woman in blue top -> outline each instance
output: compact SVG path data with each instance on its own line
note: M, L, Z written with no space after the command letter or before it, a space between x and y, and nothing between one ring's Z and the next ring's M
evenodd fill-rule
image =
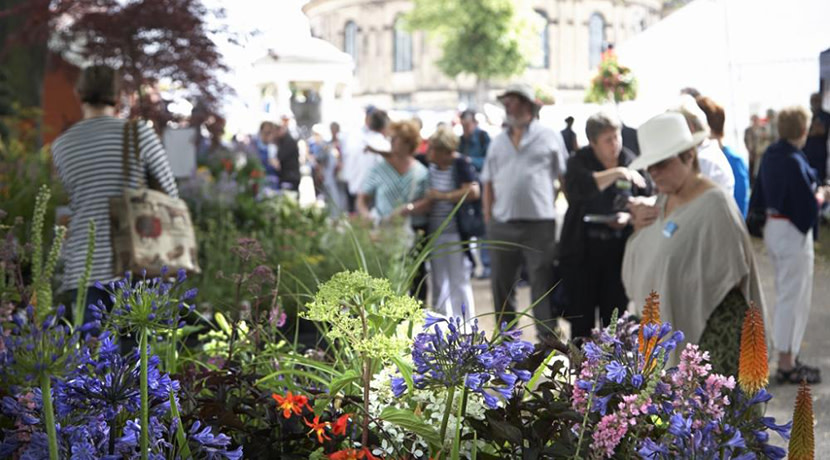
M717 142L727 159L731 167L735 179L733 194L737 205L743 216L746 217L749 203L749 171L747 161L737 154L731 147L723 145L725 114L724 108L708 97L699 96L696 101L701 110L705 113L710 129L710 137Z
M779 383L800 383L803 379L810 383L820 383L819 368L807 366L799 362L798 355L810 312L812 290L814 255L813 238L817 229L819 205L827 191L818 188L816 171L810 166L802 149L806 141L807 129L810 123L810 113L801 106L781 110L778 120L778 132L781 139L769 147L763 155L756 184L752 194L751 209L766 211L767 219L764 229L764 238L775 272L776 298L773 323L773 344L778 353L778 369L776 377Z

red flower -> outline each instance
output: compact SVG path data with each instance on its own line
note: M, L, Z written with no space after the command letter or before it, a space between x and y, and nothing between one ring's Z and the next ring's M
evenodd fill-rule
M345 436L349 418L352 415L347 413L341 416L335 421L333 425L332 432L335 435L340 435Z
M319 416L314 416L313 422L309 423L308 420L304 420L304 423L312 429L308 433L309 436L316 434L318 442L322 444L324 440L331 440L331 438L325 434L325 430L331 427L331 424L328 422L319 422Z
M380 460L380 458L372 455L368 448L365 447L359 450L355 449L347 449L328 454L328 458L331 460Z
M276 400L278 409L283 410L283 415L286 419L291 417L291 412L297 415L300 415L304 406L311 411L307 397L300 395L294 396L289 390L284 397L276 394L272 394L272 398Z

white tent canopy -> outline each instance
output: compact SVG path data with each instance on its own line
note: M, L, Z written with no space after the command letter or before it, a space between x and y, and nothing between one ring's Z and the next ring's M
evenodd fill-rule
M693 87L722 104L727 110L726 140L728 144L743 150L743 132L752 114L764 115L767 110L795 104L808 105L809 95L819 90L819 54L830 46L830 0L696 0L616 48L621 64L631 67L639 82L639 102L647 106L666 106L674 100L682 87Z

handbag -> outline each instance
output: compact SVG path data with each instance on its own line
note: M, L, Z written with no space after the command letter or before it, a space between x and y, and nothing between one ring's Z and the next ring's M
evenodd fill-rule
M468 240L473 237L480 238L484 237L486 233L486 228L483 216L483 211L480 200L468 200L466 197L458 209L455 217L457 226L462 240ZM453 172L456 189L460 188L462 183L461 178L461 169L469 166L468 159L461 157L455 160Z
M138 127L136 121L128 121L124 126L122 164L126 186L122 195L110 199L110 218L115 274L120 275L127 271L138 273L145 269L148 276L161 276L163 266L172 272L182 269L190 273L201 273L198 263L198 248L188 207L184 201L152 188L141 161L138 136ZM134 189L130 188L129 163L129 152L131 144L135 161L140 167L138 188ZM160 184L152 185L160 189Z

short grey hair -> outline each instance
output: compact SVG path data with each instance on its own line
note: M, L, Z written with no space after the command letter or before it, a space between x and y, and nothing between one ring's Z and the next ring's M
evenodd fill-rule
M620 120L615 115L605 112L599 112L592 115L586 120L586 134L590 142L594 142L602 134L607 131L612 129L616 131L621 130L622 126Z

